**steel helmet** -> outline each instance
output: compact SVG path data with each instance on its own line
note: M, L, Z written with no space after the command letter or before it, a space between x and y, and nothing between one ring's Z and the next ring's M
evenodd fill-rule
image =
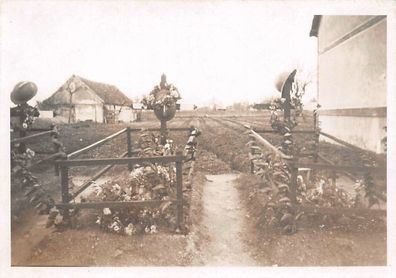
M21 104L25 103L31 99L36 95L38 89L35 83L27 81L23 81L16 84L12 92L11 93L11 101L15 104Z

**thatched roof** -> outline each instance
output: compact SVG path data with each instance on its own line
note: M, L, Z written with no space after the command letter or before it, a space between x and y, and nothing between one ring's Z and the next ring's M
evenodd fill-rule
M116 87L108 84L92 81L79 76L74 75L68 79L56 92L43 102L46 105L68 104L69 100L68 93L66 93L71 83L74 83L76 87L76 95L80 94L79 89L84 88L85 90L81 91L81 95L89 91L91 95L96 95L95 98L103 101L103 104L116 105L130 106L134 103ZM78 100L74 96L73 100Z
M122 105L128 106L132 105L133 102L126 96L116 87L112 85L107 84L93 81L80 77L79 77L81 81L82 81L98 95L103 100L105 104L109 104Z

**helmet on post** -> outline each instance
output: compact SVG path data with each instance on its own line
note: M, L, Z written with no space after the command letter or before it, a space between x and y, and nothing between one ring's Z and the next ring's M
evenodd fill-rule
M35 83L27 81L23 81L16 84L12 92L11 93L11 101L16 105L25 103L31 99L36 95L37 91L37 87Z

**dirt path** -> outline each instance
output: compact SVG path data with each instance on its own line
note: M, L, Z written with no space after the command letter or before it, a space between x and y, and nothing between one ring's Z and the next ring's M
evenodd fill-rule
M250 266L255 265L255 261L250 257L243 242L242 237L244 233L244 225L243 220L245 217L245 211L240 202L238 192L233 181L237 178L237 174L225 174L221 175L207 175L207 181L204 188L203 197L204 214L202 223L208 232L209 240L204 248L204 256L203 260L205 265L242 266Z
M44 215L37 216L34 212L30 212L25 215L26 218L22 219L25 224L11 234L11 259L12 265L23 265L26 260L35 252L41 252L39 246L40 242L45 241L49 236L52 231L51 229L47 229L45 226L48 216Z

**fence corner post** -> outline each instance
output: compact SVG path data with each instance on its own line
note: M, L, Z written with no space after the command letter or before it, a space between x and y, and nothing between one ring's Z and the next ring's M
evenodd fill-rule
M132 145L131 132L131 128L129 127L128 126L126 130L127 140L127 155L128 157L132 157ZM128 170L130 171L134 170L132 168L132 163L128 163Z
M182 168L183 162L182 158L177 158L176 163L176 179L177 199L177 229L181 231L183 231L183 180L182 182L183 177ZM182 156L182 152L177 150L176 155L177 156Z
M64 166L64 165L60 167L61 173L61 199L63 204L68 204L69 202L70 197L69 192L69 181L68 166ZM66 207L63 212L63 217L66 223L69 219L69 209Z
M290 189L291 199L292 203L296 203L297 189L297 185L298 167L298 162L296 158L294 156L290 164L289 163L291 170L291 185Z
M60 172L58 163L59 162L55 161L54 170L54 174L55 176L59 176Z
M314 128L314 134L315 148L314 152L315 152L314 158L314 162L316 163L318 162L319 154L319 139L320 135L319 130L320 132L318 125L318 113L317 109L314 109L313 113L313 117L314 123L313 122Z

